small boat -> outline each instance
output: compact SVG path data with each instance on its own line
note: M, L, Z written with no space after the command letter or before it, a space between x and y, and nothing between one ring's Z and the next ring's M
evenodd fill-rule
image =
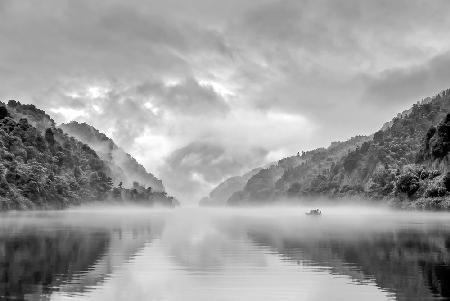
M312 209L314 210L310 210L310 212L305 213L306 215L313 216L321 216L322 214L322 212L318 209Z

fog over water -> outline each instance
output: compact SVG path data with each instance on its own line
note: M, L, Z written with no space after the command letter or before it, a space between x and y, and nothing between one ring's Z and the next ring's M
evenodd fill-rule
M0 292L3 297L31 300L434 300L450 298L449 280L450 215L446 213L397 212L382 208L348 206L322 207L322 217L312 217L304 214L312 208L300 207L232 208L225 209L205 208L148 209L136 207L124 208L84 208L66 211L2 213L0 225Z

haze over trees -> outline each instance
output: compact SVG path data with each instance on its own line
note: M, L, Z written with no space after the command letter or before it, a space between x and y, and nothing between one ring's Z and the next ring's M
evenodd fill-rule
M281 160L267 168L262 169L250 178L242 189L233 193L226 202L230 205L257 204L271 203L281 200L288 200L295 203L305 199L313 199L317 197L336 199L361 198L369 200L389 202L393 206L412 208L431 209L450 208L450 177L449 168L450 134L450 90L446 90L431 98L427 98L415 104L408 110L399 114L370 137L356 136L344 142L334 142L327 148L321 148L301 153Z
M130 155L114 143L114 141L93 127L85 123L79 123L74 121L58 126L66 133L93 148L101 159L106 162L113 175L112 177L117 186L121 181L124 186L131 187L135 181L146 187L151 187L153 191L162 192L165 190L161 180L156 178L154 175L146 171L144 167L140 164Z
M17 209L59 209L74 205L102 200L133 201L149 204L159 203L171 206L177 204L176 200L169 196L163 191L153 191L151 187L145 188L136 181L130 186L126 186L120 183L114 188L114 175L112 171L116 167L100 158L96 151L83 143L65 133L62 129L55 126L55 122L43 111L32 105L27 105L11 100L7 105L0 102L0 210Z
M211 191L207 198L206 196L200 200L200 206L215 206L226 205L227 200L229 199L234 192L242 190L245 186L248 180L261 170L261 168L256 168L245 174L241 176L237 176L229 178L220 184L215 188Z
M213 190L208 198L203 199L202 204L265 204L287 199L294 203L306 198L324 197L334 199L361 198L376 201L383 201L399 207L429 209L450 209L450 177L449 162L450 140L450 90L446 90L433 97L419 102L384 125L382 129L370 136L356 136L344 142L334 142L327 148L299 152L293 156L285 158L268 167L253 170L242 176L229 179ZM25 105L15 101L0 105L0 209L64 208L71 205L101 200L123 200L152 204L159 203L172 206L178 204L175 199L167 195L161 182L105 135L89 125L73 122L57 127L48 114L32 105Z

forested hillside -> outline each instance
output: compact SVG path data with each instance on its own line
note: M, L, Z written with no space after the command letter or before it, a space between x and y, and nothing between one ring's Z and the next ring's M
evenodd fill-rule
M294 197L299 193L301 189L305 189L305 193L312 194L317 189L316 185L317 179L321 177L333 169L342 157L369 139L369 137L361 136L356 136L345 142L334 142L327 148L321 148L310 151L299 153L297 155L285 158L267 168L262 169L256 174L250 178L242 191L235 192L228 200L228 204L251 203L255 203L259 204L263 203L272 202L281 198Z
M250 179L242 191L236 193L228 200L229 204L267 203L282 199L288 199L294 202L313 197L345 198L352 197L388 201L397 206L427 208L449 208L447 199L450 191L450 180L447 174L449 165L448 154L450 147L450 127L448 114L450 110L450 90L446 90L436 96L415 104L411 109L399 115L369 138L358 136L346 142L332 144L329 148L316 150L281 160L277 164L262 170ZM336 152L336 146L341 152Z
M150 173L130 155L114 143L115 142L93 127L85 123L80 123L73 121L69 123L60 125L64 132L74 137L94 149L101 159L105 161L112 173L112 178L117 186L120 182L126 187L132 187L134 182L137 182L146 187L151 187L153 191L164 192L163 182Z
M177 201L163 193L154 192L137 184L133 187L127 188L120 186L114 188L111 169L89 146L68 135L61 129L56 127L54 121L43 111L32 105L25 105L15 101L9 101L8 104L0 103L0 210L18 209L58 209L89 202L102 200L135 201L150 203L158 202L168 205L173 205Z

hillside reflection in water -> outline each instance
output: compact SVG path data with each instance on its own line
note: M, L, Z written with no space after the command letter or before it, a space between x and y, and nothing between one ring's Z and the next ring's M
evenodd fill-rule
M320 218L305 216L306 208L291 208L239 209L203 209L147 210L139 209L79 210L56 212L2 213L0 225L0 296L5 300L296 300L450 300L450 215L446 213L409 213L370 208L323 208L324 215Z

